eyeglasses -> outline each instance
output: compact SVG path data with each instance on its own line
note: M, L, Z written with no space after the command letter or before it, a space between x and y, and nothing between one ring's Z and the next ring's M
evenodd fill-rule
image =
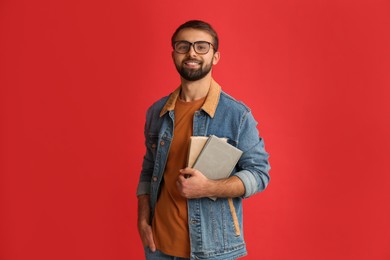
M179 53L180 54L185 54L189 52L191 47L192 45L194 49L194 51L198 54L207 54L209 51L211 46L215 49L214 45L209 42L205 41L197 41L192 43L187 41L178 41L173 43L175 44L173 45L175 52Z

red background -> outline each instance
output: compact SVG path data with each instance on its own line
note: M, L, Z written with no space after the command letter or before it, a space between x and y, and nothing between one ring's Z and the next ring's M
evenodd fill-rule
M222 57L214 72L214 77L225 90L251 107L271 157L271 184L265 192L245 201L245 232L249 254L245 259L390 259L390 180L388 167L390 138L390 73L390 1L315 0L215 1L51 1L47 0L29 1L1 0L0 5L0 139L0 260L45 259L143 259L142 249L136 228L136 188L143 155L143 126L146 108L155 100L173 90L180 82L171 60L170 36L178 25L190 19L204 19L214 25L220 36Z

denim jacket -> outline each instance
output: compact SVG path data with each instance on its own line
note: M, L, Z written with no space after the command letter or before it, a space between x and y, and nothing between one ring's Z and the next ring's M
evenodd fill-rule
M264 148L263 140L259 136L256 126L257 124L249 108L222 91L220 87L213 79L208 95L202 108L194 114L193 125L193 136L205 136L214 135L227 138L229 143L244 152L231 175L239 177L245 188L245 193L243 197L231 198L219 198L215 201L208 198L194 199L188 199L188 218L191 252L191 259L210 259L221 260L234 259L247 254L243 233L242 199L264 190L269 182L269 170L268 155ZM180 87L170 95L159 100L150 107L147 112L144 134L145 134L146 153L144 157L140 179L138 184L137 195L150 194L151 215L152 219L159 192L160 187L173 135L174 119L174 106L180 92Z

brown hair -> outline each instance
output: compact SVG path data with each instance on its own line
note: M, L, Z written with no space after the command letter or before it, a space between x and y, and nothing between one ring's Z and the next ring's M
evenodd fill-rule
M172 36L171 41L172 46L174 45L175 39L178 33L182 30L188 28L196 29L205 31L209 33L212 36L213 40L214 50L216 51L218 50L219 42L218 36L216 32L209 23L203 22L205 21L195 20L190 20L179 26L176 30Z

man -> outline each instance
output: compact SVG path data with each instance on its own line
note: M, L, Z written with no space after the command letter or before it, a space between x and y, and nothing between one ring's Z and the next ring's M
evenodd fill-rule
M248 108L225 93L212 77L212 67L217 64L220 58L218 36L209 24L201 21L193 20L185 23L176 30L172 37L172 58L181 78L181 85L172 93L156 102L148 109L145 126L146 150L137 191L138 201L138 229L145 251L146 259L235 259L247 254L242 229L242 199L250 196L265 189L269 181L269 172L268 156L256 127L257 123ZM207 179L202 173L194 169L186 167L190 136L208 136L211 135L227 138L228 142L244 152L229 178L218 180ZM215 201L208 197L218 197Z

